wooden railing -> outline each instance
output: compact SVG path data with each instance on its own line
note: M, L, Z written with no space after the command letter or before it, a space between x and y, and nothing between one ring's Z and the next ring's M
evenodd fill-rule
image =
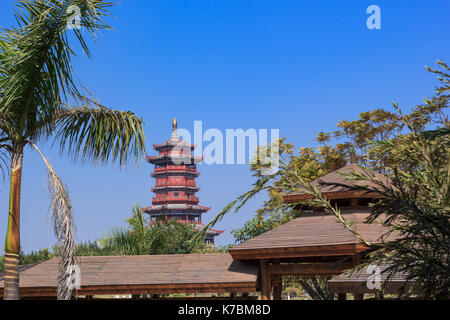
M181 171L185 171L196 172L196 169L194 168L189 168L185 166L173 166L169 165L164 167L155 168L154 172L167 171L165 170Z
M152 203L159 202L171 201L172 202L190 202L197 203L199 202L199 198L197 197L175 197L171 196L169 197L157 197L159 198L153 197L152 199Z
M170 186L181 187L185 187L187 186L192 187L196 187L196 183L194 182L186 182L182 183L178 182L160 182L155 184L155 187Z

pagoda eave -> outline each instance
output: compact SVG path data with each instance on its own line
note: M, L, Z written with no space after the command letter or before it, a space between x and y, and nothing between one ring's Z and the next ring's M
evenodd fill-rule
M203 160L203 156L185 155L159 155L155 156L147 156L146 161L149 163L153 164L170 163L174 163L182 165L188 164L197 164L202 162Z
M149 207L143 208L144 213L145 212L155 212L163 210L165 211L170 210L188 210L202 212L206 212L210 210L210 207L206 207L199 205L192 204L187 204L183 205L170 203L169 204L157 205L153 205Z
M182 185L167 185L165 186L156 186L151 189L153 191L158 191L168 189L174 189L181 190L188 189L192 191L195 190L195 192L199 191L201 189L198 187Z
M206 232L207 234L212 235L218 235L224 232L224 230L217 230L210 228L208 228ZM197 230L195 231L200 231L201 227L202 228L206 226L203 224L196 224L195 226Z
M162 170L155 172L151 173L151 176L154 177L162 176L166 175L175 174L179 175L182 174L188 176L193 176L198 177L200 174L200 172L195 172L188 170Z

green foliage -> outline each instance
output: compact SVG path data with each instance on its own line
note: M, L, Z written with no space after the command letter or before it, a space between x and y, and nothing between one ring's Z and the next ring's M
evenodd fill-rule
M25 254L21 251L19 263L20 265L24 265L43 261L50 259L55 256L55 255L56 254L47 248L43 248L45 249L40 249L37 251L32 251L28 254Z
M130 229L134 232L145 232L146 228L146 227L149 223L149 221L148 216L145 215L137 203L136 203L132 209L132 213L131 217L125 220L128 224Z
M77 256L105 256L114 255L114 251L107 249L109 248L103 248L99 245L97 241L93 242L89 241L87 242L83 242L77 245L75 251L74 255Z
M200 236L196 236L197 232L191 224L180 223L173 220L164 221L149 225L147 219L142 211L137 204L133 208L131 217L126 220L128 223L128 228L120 228L114 227L105 238L99 241L102 247L116 255L133 255L156 254L184 254L189 253L196 248L197 250L204 249L204 237Z
M198 242L198 244L192 249L190 253L194 254L198 254L217 253L227 253L229 249L231 247L230 245L226 246L221 246L217 247L216 245L211 243L207 244L203 242Z
M241 243L246 241L269 230L270 230L274 227L274 223L271 221L266 221L258 217L254 217L246 222L243 228L237 229L232 230L231 232L235 239L235 243Z
M150 227L148 233L151 240L150 245L150 254L183 254L190 253L195 247L200 245L206 241L201 237L194 239L196 232L194 228L191 224L179 223L175 221L169 220L157 224Z

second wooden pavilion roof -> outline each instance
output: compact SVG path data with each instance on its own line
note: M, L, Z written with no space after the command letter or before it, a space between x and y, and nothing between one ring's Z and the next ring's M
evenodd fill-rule
M348 256L362 251L367 248L362 244L358 238L333 216L325 214L316 214L308 216L302 216L246 241L246 242L228 249L234 260L260 259L281 258L302 258ZM345 219L353 223L352 227L367 240L373 242L380 242L387 229L379 223L373 223L369 224L363 223L365 219L369 214L369 210L361 209L347 210L343 215Z
M373 198L380 197L380 194L375 192L369 193L365 191L360 191L352 190L350 187L361 185L367 185L376 187L374 184L368 181L360 180L350 180L348 175L354 172L359 173L363 172L362 168L355 164L349 164L311 182L312 186L318 187L322 194L329 199L343 199L364 197ZM298 190L284 195L283 198L286 203L290 203L301 202L313 198L311 194L306 193L302 188ZM389 183L389 178L379 173L374 173L375 177L383 183ZM343 184L341 185L326 185L332 183Z

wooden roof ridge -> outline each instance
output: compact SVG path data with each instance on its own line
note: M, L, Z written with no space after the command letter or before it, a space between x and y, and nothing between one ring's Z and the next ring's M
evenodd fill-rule
M377 192L369 192L362 190L353 190L352 188L356 186L365 186L377 187L374 183L367 181L355 180L349 179L348 175L352 173L363 173L365 169L356 164L350 163L336 170L316 179L311 182L312 186L318 187L321 192L326 198L331 199L358 198L363 197L374 198L382 196ZM302 187L297 190L283 195L283 200L287 203L295 203L313 198L313 195L306 192ZM386 176L377 172L372 172L377 179L384 183L389 183L390 179Z

